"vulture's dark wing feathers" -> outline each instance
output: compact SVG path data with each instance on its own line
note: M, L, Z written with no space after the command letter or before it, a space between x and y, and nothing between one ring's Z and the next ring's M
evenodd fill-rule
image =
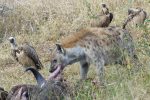
M28 44L26 42L25 44L21 46L21 47L27 55L28 57L32 59L35 64L35 67L37 67L37 69L42 69L43 67L43 66L40 60L39 59L39 58L34 48Z
M110 24L113 18L113 14L111 12L110 15Z

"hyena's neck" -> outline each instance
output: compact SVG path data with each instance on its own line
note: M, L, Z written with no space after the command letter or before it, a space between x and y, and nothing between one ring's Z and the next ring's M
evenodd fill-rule
M66 65L69 65L77 62L80 61L80 60L85 58L85 54L83 48L79 46L71 48L66 48L66 58L65 56Z

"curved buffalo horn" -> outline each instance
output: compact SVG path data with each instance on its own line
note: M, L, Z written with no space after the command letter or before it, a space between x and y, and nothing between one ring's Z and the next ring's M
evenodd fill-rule
M30 70L33 74L36 79L38 85L42 86L41 87L45 84L46 80L44 78L36 69L30 67L26 69L26 71Z

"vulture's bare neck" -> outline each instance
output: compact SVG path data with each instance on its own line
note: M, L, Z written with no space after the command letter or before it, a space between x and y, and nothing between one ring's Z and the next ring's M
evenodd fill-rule
M17 49L17 45L15 41L14 43L11 43L11 49Z

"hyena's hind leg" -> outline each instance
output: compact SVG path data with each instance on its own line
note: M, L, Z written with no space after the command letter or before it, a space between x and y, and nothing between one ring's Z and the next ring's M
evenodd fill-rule
M129 32L125 30L121 30L120 34L121 33L124 33L122 39L123 37L123 47L125 51L126 51L128 55L132 60L133 61L138 61L138 57L136 53L135 46L135 44L132 37Z
M131 63L133 64L132 69L132 71L136 72L137 71L142 67L142 63L140 61L138 56L137 55L135 48L135 44L134 44L132 39L130 38L129 37L127 48L126 46L126 50L128 54L128 55L131 59Z
M89 69L90 63L88 61L84 60L83 60L81 61L80 62L80 76L81 80L83 80L87 79L87 74Z
M139 60L135 50L135 47L133 46L129 46L126 51L127 51L128 55L131 59L132 63L135 63Z

